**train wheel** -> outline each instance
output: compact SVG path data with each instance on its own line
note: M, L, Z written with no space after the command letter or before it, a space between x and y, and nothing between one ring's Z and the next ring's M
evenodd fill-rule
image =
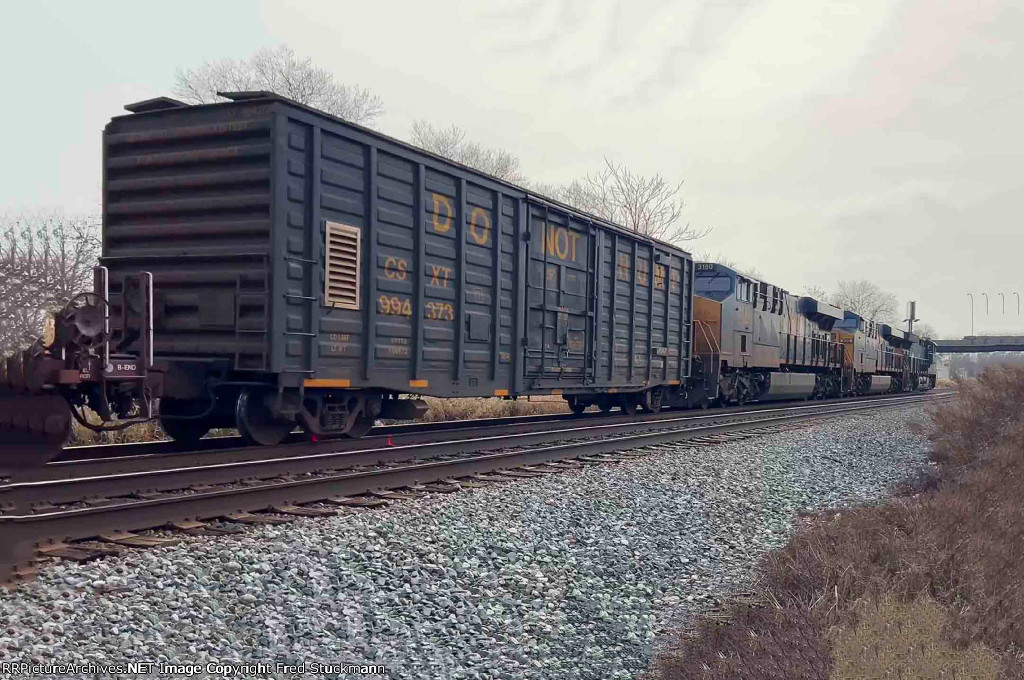
M364 414L360 414L356 419L351 428L345 432L345 436L352 438L361 438L371 429L374 423L374 419Z
M622 395L620 406L624 414L632 416L636 414L638 409L637 401L633 395Z
M205 418L201 419L191 419L169 418L161 416L159 421L161 429L172 439L177 442L185 444L195 444L211 429L209 423Z
M577 397L568 397L567 403L571 412L575 415L582 415L586 409L590 405L585 403Z
M275 418L270 409L265 402L266 397L270 394L268 390L259 388L246 388L240 393L236 406L235 414L237 426L242 437L249 443L267 446L277 445L283 442L295 427L295 423L291 421L286 421Z
M654 388L643 393L640 404L645 412L659 413L662 407L663 393L660 388Z
M162 430L174 441L184 444L194 444L207 434L211 427L210 418L206 416L199 418L177 418L173 416L184 416L201 415L208 407L207 402L199 401L182 401L166 398L161 401L159 423Z

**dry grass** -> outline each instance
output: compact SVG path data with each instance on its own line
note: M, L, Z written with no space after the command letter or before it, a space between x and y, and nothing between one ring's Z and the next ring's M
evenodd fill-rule
M98 433L82 426L75 422L73 427L72 438L68 441L68 446L132 443L143 443L170 439L155 421L151 421L120 430ZM217 428L210 431L208 436L217 437L238 435L237 429L229 428Z
M73 426L72 438L67 444L71 446L103 444L134 443L162 440L166 438L156 422L150 422L132 426L126 429L108 432L98 433L86 428L75 422Z
M496 398L478 398L444 399L425 397L429 408L423 419L428 422L545 414L554 413L568 413L567 403L560 397L534 397L530 399L509 400Z
M890 601L859 603L857 610L859 624L839 630L834 639L832 680L863 680L867 678L973 678L979 680L996 680L1001 669L998 656L981 644L973 644L963 650L955 648L941 633L947 622L946 612L931 597L923 596L908 604Z
M656 663L655 676L661 680L747 678L883 678L1024 677L1024 418L1024 369L1005 369L959 385L960 400L934 410L930 432L937 469L906 486L901 495L888 505L828 513L760 564L759 602L732 605L725 625L701 620L689 634L680 635ZM901 674L901 658L875 649L869 639L885 630L896 645L915 643L941 657L936 665ZM914 615L916 626L894 635L909 615ZM930 622L915 620L924 609L933 613Z

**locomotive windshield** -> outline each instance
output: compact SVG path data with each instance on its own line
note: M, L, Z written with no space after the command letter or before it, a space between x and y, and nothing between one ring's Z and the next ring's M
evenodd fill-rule
M695 294L718 301L723 301L731 295L735 286L735 276L733 272L727 270L715 268L716 269L698 269L695 273Z

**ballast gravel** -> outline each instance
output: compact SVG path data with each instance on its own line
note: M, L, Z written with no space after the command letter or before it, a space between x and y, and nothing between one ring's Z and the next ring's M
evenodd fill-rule
M426 678L634 678L648 668L656 638L687 613L710 607L748 581L756 559L785 542L799 513L878 498L892 485L926 465L927 442L907 427L926 418L921 406L842 417L803 429L701 448L682 443L642 449L650 454L636 461L590 466L562 473L396 503L382 509L345 509L339 516L260 527L230 537L185 537L178 546L130 553L88 564L60 563L45 568L35 582L0 593L0 660L51 663L148 661L199 664L229 662L383 664L388 671L360 677Z

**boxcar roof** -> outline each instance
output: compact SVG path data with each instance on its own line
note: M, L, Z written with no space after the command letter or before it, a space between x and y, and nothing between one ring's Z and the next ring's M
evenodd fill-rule
M541 195L530 190L466 165L369 128L343 119L273 92L263 91L246 92L217 92L222 96L232 101L191 105L166 97L159 97L125 105L128 115L114 116L111 122L141 116L156 115L168 112L180 112L187 109L234 106L258 101L276 102L300 109L344 127L352 128L360 133L413 152L424 155L443 165L451 166L473 174L481 175L491 182L511 188L525 197L548 204L566 212L575 214L609 229L623 233L635 239L675 251L692 259L690 252L673 244L659 240L579 209L553 198Z

